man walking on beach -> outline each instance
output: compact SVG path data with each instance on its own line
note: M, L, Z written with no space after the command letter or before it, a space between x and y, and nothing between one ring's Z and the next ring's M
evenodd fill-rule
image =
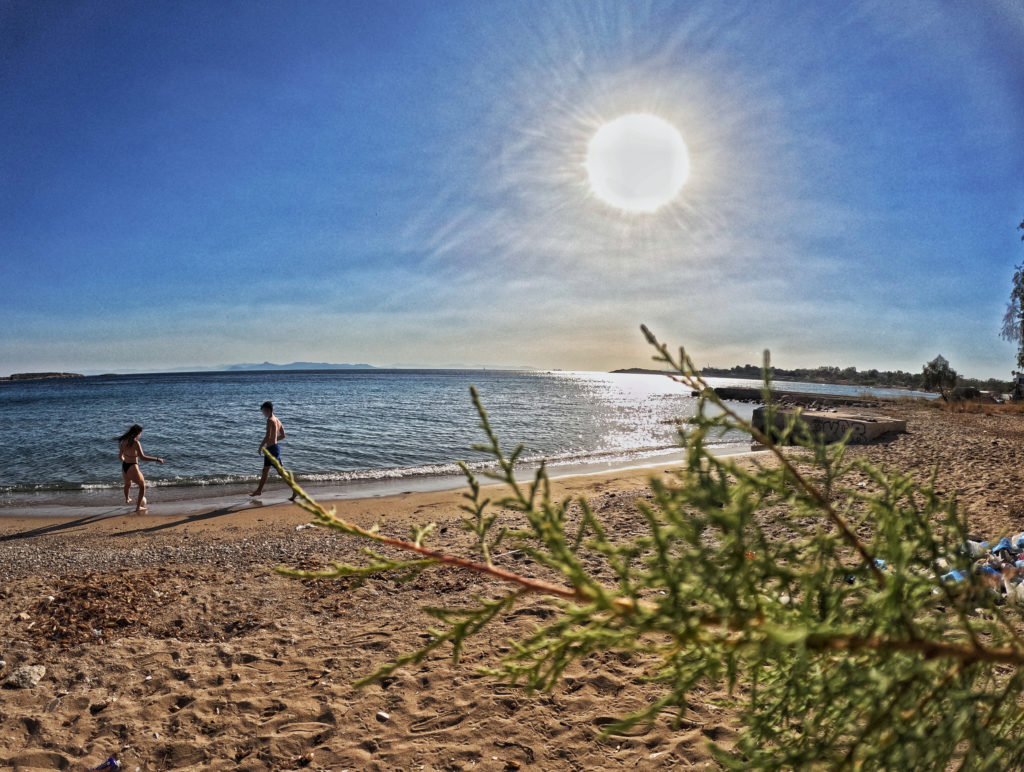
M280 462L280 453L279 442L284 439L286 435L281 421L274 415L272 402L266 401L261 406L261 411L266 419L266 428L265 435L259 446L258 453L262 456L264 447ZM255 491L249 494L253 498L261 495L272 464L269 458L264 455L264 464L259 483ZM293 495L290 500L295 500Z

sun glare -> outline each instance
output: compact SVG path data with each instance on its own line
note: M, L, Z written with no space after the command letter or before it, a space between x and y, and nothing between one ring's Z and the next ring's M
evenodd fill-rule
M687 180L690 168L688 152L682 136L672 124L654 115L635 113L621 116L603 125L590 140L585 165L593 193L606 204L628 212L653 213L676 197Z

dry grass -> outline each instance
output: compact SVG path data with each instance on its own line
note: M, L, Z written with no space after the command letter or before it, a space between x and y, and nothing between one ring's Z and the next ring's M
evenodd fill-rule
M921 401L929 408L949 413L961 413L982 414L988 416L993 415L1024 416L1024 402L1009 402L1001 404L993 403L980 400L955 400L948 402L940 399Z

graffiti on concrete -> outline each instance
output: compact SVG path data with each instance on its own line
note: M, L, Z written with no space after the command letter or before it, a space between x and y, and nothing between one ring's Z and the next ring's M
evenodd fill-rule
M867 425L863 422L840 419L827 419L811 416L810 420L805 419L813 433L817 434L827 441L832 442L840 440L850 431L850 441L855 443L868 441Z

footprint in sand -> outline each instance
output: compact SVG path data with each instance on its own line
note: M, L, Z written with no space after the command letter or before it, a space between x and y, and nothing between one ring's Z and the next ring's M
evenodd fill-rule
M13 768L54 769L61 770L74 768L75 760L63 754L41 750L26 750L5 760L5 764L9 764Z
M168 706L169 710L174 711L179 711L191 705L195 702L195 698L188 695L179 695L174 699L173 703Z
M287 709L287 705L274 699L270 704L263 708L261 715L266 719L270 718Z
M337 731L336 727L328 724L317 722L289 722L276 727L274 731L279 737L294 737L314 746L320 745L333 737Z
M602 673L595 676L582 680L600 694L605 695L617 695L625 686L624 682L610 677Z
M250 661L244 666L248 669L254 670L260 673L272 673L287 672L284 670L285 660L270 658L262 658Z
M457 725L467 718L465 714L454 712L450 712L421 718L410 725L410 732L417 734L429 734L439 732Z
M389 633L381 631L371 631L355 636L344 641L344 644L355 648L375 650L381 650L389 647L391 635Z
M540 606L535 607L525 607L517 609L509 614L510 617L533 616L543 619L549 618L555 615L555 610L551 608Z
M495 684L490 686L492 693L499 696L522 695L526 692L523 687L504 684Z
M639 737L647 735L651 728L641 723L623 731L610 733L610 737ZM595 718L593 722L597 727L599 731L605 731L605 728L613 725L621 721L621 718L603 716Z

